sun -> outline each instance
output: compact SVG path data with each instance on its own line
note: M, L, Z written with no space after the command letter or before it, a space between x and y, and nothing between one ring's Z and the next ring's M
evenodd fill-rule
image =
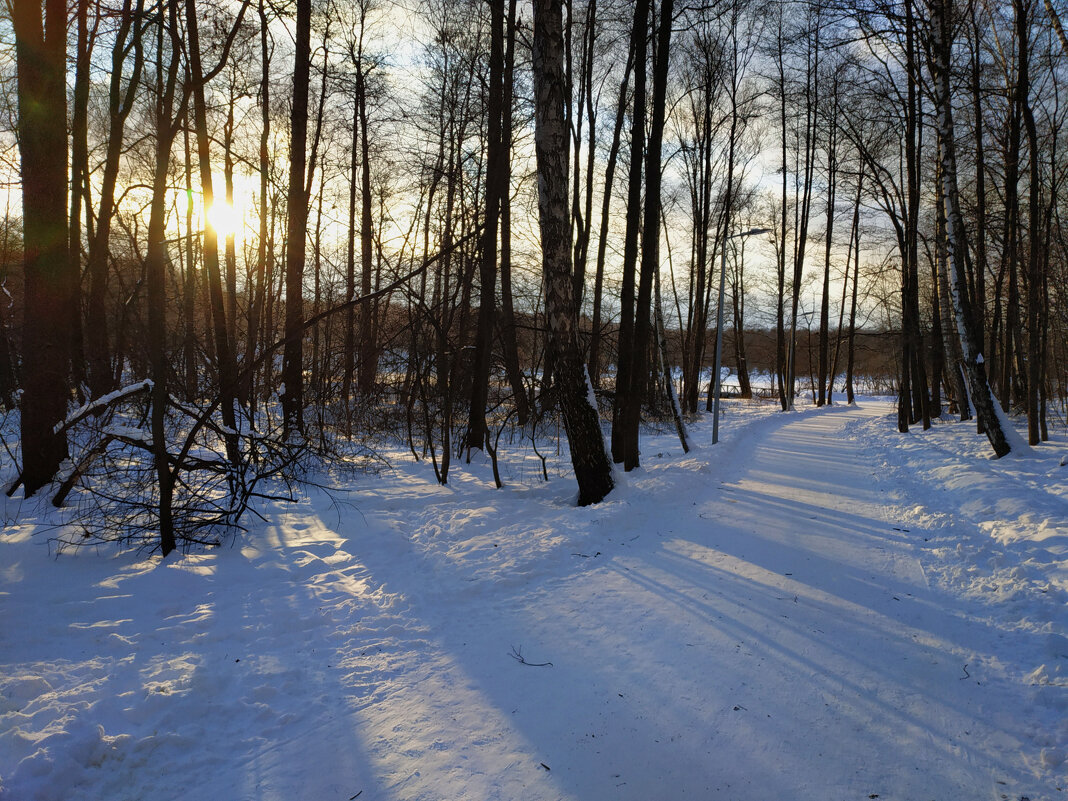
M208 209L207 214L208 221L215 228L217 235L221 239L231 236L239 238L243 227L243 216L232 204L217 199Z

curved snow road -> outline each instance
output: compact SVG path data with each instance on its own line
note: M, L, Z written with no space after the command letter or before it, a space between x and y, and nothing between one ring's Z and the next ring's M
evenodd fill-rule
M631 474L608 501L589 511L546 502L543 495L496 498L474 515L468 495L430 505L417 516L405 511L422 565L404 575L387 563L369 564L372 575L390 571L433 639L421 679L407 684L394 700L417 713L419 722L385 738L370 759L386 768L396 798L605 799L897 799L901 801L1061 797L1055 772L1044 769L1021 708L1028 700L999 667L1000 632L927 583L915 544L923 538L891 517L900 497L880 480L873 458L846 431L857 419L891 413L887 403L755 420L715 448L705 443L690 457L669 456L678 449L668 436L645 442L644 469ZM384 704L366 711L370 729L397 731L394 708ZM553 665L522 665L507 656L517 648L527 662Z
M859 416L888 414L886 403L757 422L760 435L731 442L721 462L707 445L699 454L712 468L689 470L687 460L649 467L624 490L623 510L605 522L615 535L599 547L608 557L600 569L567 578L520 604L541 629L542 651L555 659L553 682L531 689L526 730L566 772L560 782L564 796L579 799L646 798L814 799L956 799L1061 797L1055 772L1043 770L1020 711L1026 699L998 670L1000 634L928 585L914 545L923 533L907 531L889 515L896 503L861 444L845 436L847 424Z

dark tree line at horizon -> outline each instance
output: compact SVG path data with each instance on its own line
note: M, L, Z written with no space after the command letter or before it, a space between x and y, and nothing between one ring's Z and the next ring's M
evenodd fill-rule
M308 451L342 456L348 443L398 437L446 483L452 459L485 450L496 468L498 443L558 415L568 435L581 503L595 503L611 491L610 459L630 470L640 464L642 419L673 410L685 446L684 417L713 402L709 378L723 298L724 356L744 397L753 394L751 372L764 371L784 412L808 386L817 406L854 397L860 332L893 331L898 427L928 426L946 411L975 420L999 457L1012 449L1005 412L1026 414L1031 445L1048 438L1050 409L1064 411L1068 249L1061 221L1068 47L1054 0L1016 0L1003 7L961 0L676 3L672 0L425 0L413 10L377 1L14 0L0 27L7 122L5 166L13 200L2 231L3 281L12 301L0 310L0 402L21 412L21 485L28 496L52 484L57 504L77 489L116 505L132 496L101 486L113 465L140 463L128 481L151 484L139 526L160 536L163 553L236 521L268 477L293 474ZM238 202L242 232L218 230L204 208ZM775 341L764 364L753 361L757 328ZM612 420L607 446L600 415Z

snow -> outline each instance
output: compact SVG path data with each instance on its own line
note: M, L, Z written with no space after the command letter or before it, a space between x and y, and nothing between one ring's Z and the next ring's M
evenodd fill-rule
M145 379L126 386L92 400L72 411L65 420L54 425L54 433L70 427L90 414L106 408L116 401L141 392L148 392L153 388L153 382L149 379Z
M942 422L929 431L898 435L891 403L864 398L855 406L781 413L776 405L725 400L719 445L710 446L710 419L690 427L699 450L684 456L673 430L643 438L643 463L599 505L577 509L561 443L547 443L552 481L540 481L541 462L520 444L500 444L504 489L495 491L487 464L454 464L447 488L399 448L389 455L392 470L258 509L269 520L218 549L171 558L102 549L55 556L45 544L56 513L45 502L8 499L0 545L0 798L7 799L362 799L752 799L1063 799L1068 793L1068 487L1058 461L1066 439L996 461L972 424Z

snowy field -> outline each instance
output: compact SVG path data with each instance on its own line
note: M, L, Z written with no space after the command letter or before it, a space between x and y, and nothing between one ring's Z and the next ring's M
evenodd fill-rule
M643 438L643 469L626 475L604 504L580 510L555 441L546 484L534 454L501 445L504 490L494 490L488 464L455 465L448 488L435 485L431 466L400 452L387 454L392 469L259 510L269 519L218 550L169 558L103 549L56 557L50 550L48 504L7 499L0 543L0 797L6 801L363 801L544 800L941 801L1068 799L1068 476L1066 439L996 462L972 424L945 423L899 436L891 403L866 399L860 405L782 414L774 405L727 401L720 445L710 446L711 420L693 427L698 449L685 456L671 433Z

